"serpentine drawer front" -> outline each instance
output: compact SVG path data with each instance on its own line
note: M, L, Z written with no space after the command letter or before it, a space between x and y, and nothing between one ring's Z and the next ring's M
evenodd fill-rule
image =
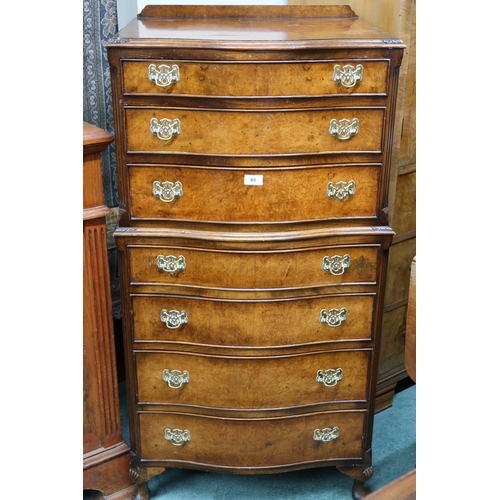
M271 97L315 95L386 94L387 88L389 61L345 60L318 62L294 62L286 64L266 61L252 62L222 62L212 61L196 62L160 59L142 62L124 61L123 68L123 81L125 94L170 94L179 95L236 97L240 96Z
M260 221L277 222L347 219L353 221L362 218L373 221L378 211L380 164L336 165L317 165L269 168L235 168L216 166L182 166L160 165L148 166L133 164L128 167L129 176L131 216L139 222L161 220L191 220L237 223L255 223Z
M194 247L199 243L185 239L182 245L136 246L132 244L128 246L130 265L130 280L132 284L149 283L237 289L301 287L349 283L376 283L379 255L382 251L381 245L327 247L313 248L272 249L264 244L255 250ZM323 242L318 239L318 247Z
M139 351L135 353L138 384L138 404L148 403L182 405L224 409L262 409L307 406L332 401L366 401L366 383L371 350L355 350L349 351L320 352L271 357L213 356L174 352L145 352Z
M129 133L127 147L129 153L174 153L220 155L255 155L258 150L260 154L275 155L321 154L331 152L381 152L381 139L384 116L384 109L357 108L308 110L307 111L266 109L250 110L224 110L169 108L132 108L124 110Z
M238 471L270 472L268 467L280 467L285 470L290 466L331 463L332 459L354 461L362 459L364 442L363 435L367 416L365 411L333 411L292 416L258 419L204 416L185 413L141 413L139 417L141 432L140 452L144 460L194 468L222 470L226 469Z
M387 221L388 186L398 75L405 44L360 20L349 6L157 6L148 6L107 44L112 80L120 219L114 235L118 250L131 448L130 476L140 485L142 500L147 499L147 480L170 466L238 473L270 473L320 466L335 466L354 479L353 498L363 497L365 481L371 477L373 413L388 252L394 234Z
M216 299L187 296L158 295L144 294L131 296L131 303L134 313L132 329L134 340L140 342L155 342L184 343L224 347L253 346L266 347L351 341L372 341L373 310L376 297L374 292L365 294L332 294L289 298L256 300Z

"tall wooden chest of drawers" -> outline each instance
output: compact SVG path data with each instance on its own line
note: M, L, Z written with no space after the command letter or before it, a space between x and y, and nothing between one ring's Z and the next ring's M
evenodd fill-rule
M386 217L388 178L398 74L404 43L364 24L348 6L149 6L107 45L113 88L115 131L121 217L115 236L119 257L131 446L131 476L141 484L170 466L239 473L268 473L331 465L354 478L353 497L364 496L363 483L373 475L371 448L379 336L388 247L393 235Z

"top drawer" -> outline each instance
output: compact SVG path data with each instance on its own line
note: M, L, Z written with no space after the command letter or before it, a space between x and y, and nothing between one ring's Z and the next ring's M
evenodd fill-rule
M388 61L343 60L314 62L306 61L284 62L227 62L209 61L189 62L170 60L151 60L147 61L123 61L124 94L169 94L220 97L256 97L341 95L364 94L385 95L387 91Z

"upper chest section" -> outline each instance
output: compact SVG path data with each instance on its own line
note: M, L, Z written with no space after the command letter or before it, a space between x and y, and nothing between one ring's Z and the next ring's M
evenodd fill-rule
M235 97L249 98L260 97L369 96L385 96L388 91L391 68L400 64L404 45L401 41L363 23L348 6L147 6L138 17L117 34L108 46L110 64L119 71L121 84L120 95Z

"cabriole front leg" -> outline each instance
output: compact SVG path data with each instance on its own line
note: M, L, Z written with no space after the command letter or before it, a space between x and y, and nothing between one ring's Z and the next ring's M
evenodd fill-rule
M149 489L147 483L151 478L155 476L164 472L165 468L142 467L135 464L134 458L132 458L129 471L130 477L131 480L138 485L138 490L136 494L131 500L149 500Z
M360 465L358 466L339 466L337 467L340 472L353 478L354 479L352 491L352 496L354 500L358 500L366 496L368 493L364 487L364 483L368 480L373 476L374 470L373 466Z

